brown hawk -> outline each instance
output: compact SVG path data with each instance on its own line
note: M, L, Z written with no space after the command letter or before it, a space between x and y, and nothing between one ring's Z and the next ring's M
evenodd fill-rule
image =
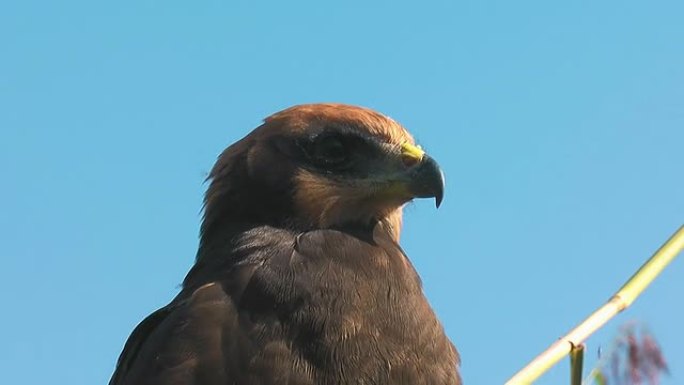
M210 174L199 249L195 263L185 279L180 293L171 303L151 314L135 328L125 345L109 385L375 385L396 384L419 385L460 385L459 357L422 292L420 279L399 245L402 206L413 198L434 197L438 206L443 196L444 180L437 163L416 146L410 134L392 119L365 108L336 104L314 104L293 107L271 116L259 127L222 153Z

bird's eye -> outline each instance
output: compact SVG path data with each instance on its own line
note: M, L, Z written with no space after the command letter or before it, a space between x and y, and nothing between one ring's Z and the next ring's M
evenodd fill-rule
M318 161L328 165L342 165L348 158L348 152L344 142L340 137L333 135L327 135L317 139L314 143L312 154L314 158Z

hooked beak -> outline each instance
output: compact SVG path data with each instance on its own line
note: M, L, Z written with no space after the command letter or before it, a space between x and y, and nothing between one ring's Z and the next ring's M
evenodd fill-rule
M425 155L423 159L415 169L411 172L412 176L412 181L409 188L416 198L427 198L434 197L436 206L438 209L443 199L445 182L443 173L435 160L429 156Z
M404 143L401 148L401 155L402 161L407 168L406 173L405 186L411 196L415 198L429 198L434 197L437 209L443 200L445 182L444 175L438 164L433 158L429 156L419 147L408 143Z

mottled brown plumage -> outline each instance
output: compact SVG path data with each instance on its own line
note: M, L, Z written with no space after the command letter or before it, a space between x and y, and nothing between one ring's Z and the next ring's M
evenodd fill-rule
M222 153L210 175L211 182L205 198L205 211L196 263L185 278L181 292L169 305L151 314L131 333L109 385L277 385L339 385L364 384L459 385L458 356L423 294L420 279L398 243L401 224L401 205L416 197L435 197L440 202L444 183L438 165L414 145L412 137L397 122L370 110L346 105L320 104L293 107L267 118L261 126Z

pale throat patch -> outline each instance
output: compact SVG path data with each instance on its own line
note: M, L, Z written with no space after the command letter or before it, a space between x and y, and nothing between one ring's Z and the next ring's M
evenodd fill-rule
M297 187L294 196L294 202L298 209L311 224L324 228L351 222L364 222L369 221L375 217L385 218L398 239L398 234L401 222L401 207L404 203L398 199L394 201L383 194L376 194L367 186L360 186L346 185L316 174L306 170L300 170L295 177Z

